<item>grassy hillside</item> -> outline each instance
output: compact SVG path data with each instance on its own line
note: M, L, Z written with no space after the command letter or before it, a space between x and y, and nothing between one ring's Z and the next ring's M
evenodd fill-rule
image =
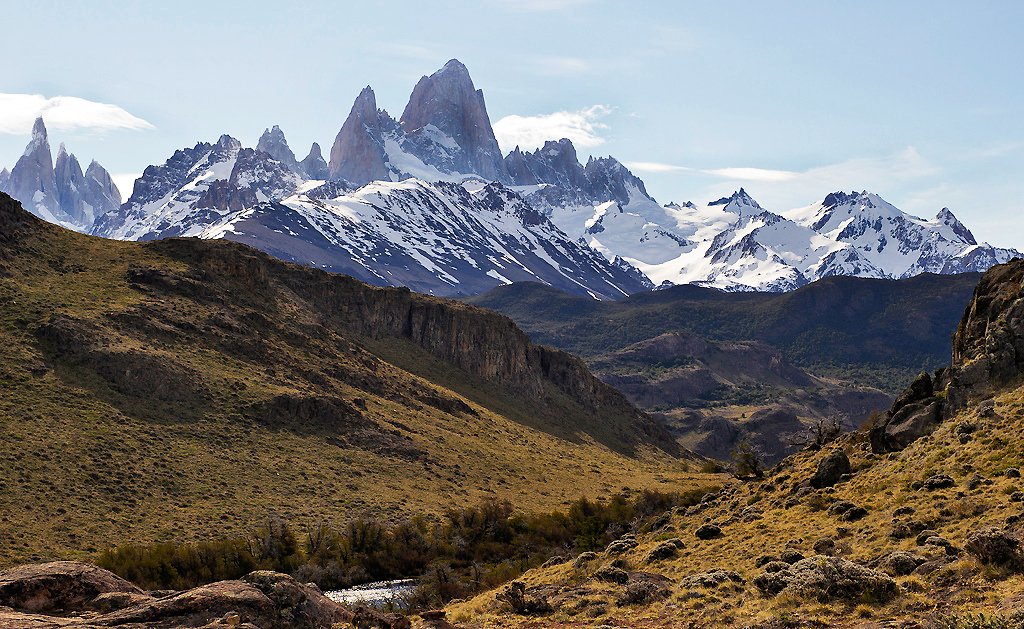
M1024 436L1024 260L992 268L979 284L958 328L951 364L933 377L920 376L875 426L787 458L762 477L753 473L692 507L673 510L645 522L601 551L526 572L519 584L450 606L453 618L474 626L511 627L530 626L759 627L902 627L1010 629L1024 626Z
M858 627L876 620L932 621L934 627L1018 627L1009 618L1023 609L1024 575L1002 567L986 565L964 549L971 532L1020 520L1023 508L1018 498L1024 483L1004 471L1024 465L1024 387L996 397L996 416L980 417L974 409L897 455L880 456L869 453L864 433L848 436L832 446L849 452L854 478L828 490L801 490L826 452L804 452L787 460L762 482L737 483L704 508L672 514L654 531L638 536L638 545L620 555L604 553L578 566L572 562L529 572L522 579L531 594L565 602L541 619L509 613L492 592L451 608L454 619L494 627L539 626L588 627L597 625L661 627ZM902 593L887 601L874 600L869 593L849 599L805 597L787 593L767 597L754 583L766 571L761 558L795 551L808 558L818 554L817 548L865 565L880 566L880 559L898 550L932 562L931 570L894 578ZM637 604L621 603L628 587L594 578L614 562L629 572L645 572L665 577L665 593ZM689 577L718 569L734 571L742 581L727 579L719 585L703 586ZM650 554L666 540L679 538L686 547L670 558L648 561ZM952 545L954 557L938 544L918 545L918 535L928 529ZM949 474L955 485L941 489L923 489L918 485L936 474ZM834 511L845 500L867 510L866 516L851 520ZM954 624L956 620L981 613L1001 618L1003 624ZM699 540L694 532L707 522L722 526L719 538ZM963 443L956 427L969 420L979 427L969 442Z
M602 302L571 296L538 284L522 283L498 288L467 302L500 311L513 319L537 341L559 347L588 358L615 351L669 332L687 332L714 341L760 341L780 350L791 363L821 376L830 376L895 393L903 383L921 370L931 370L949 361L949 341L979 276L969 274L954 276L923 275L899 281L838 277L824 279L789 293L729 293L693 286L681 286L639 295L617 302Z
M52 558L87 557L110 545L136 542L204 540L245 534L274 512L297 526L322 522L339 525L362 513L396 520L498 497L526 510L554 510L581 496L602 497L627 487L684 489L706 482L662 429L589 374L574 357L533 345L507 319L472 307L413 294L406 290L372 288L350 279L283 263L238 244L184 240L141 243L106 241L65 231L32 218L6 196L0 195L0 540L0 565Z

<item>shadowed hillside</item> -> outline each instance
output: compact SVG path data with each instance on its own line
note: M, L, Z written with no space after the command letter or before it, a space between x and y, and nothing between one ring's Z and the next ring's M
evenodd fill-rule
M0 563L90 554L113 543L217 538L245 533L273 512L296 524L342 523L360 513L395 519L499 497L531 509L555 509L582 495L606 496L624 487L690 486L685 453L661 427L591 375L582 362L568 354L533 344L508 318L470 306L396 289L374 288L354 280L284 263L240 244L177 239L140 244L102 240L69 232L34 219L7 196L0 195L0 418Z
M670 332L687 332L713 341L758 341L779 349L791 363L819 375L839 377L855 384L871 386L895 393L900 384L922 370L932 370L948 361L950 338L980 275L972 274L946 276L926 274L903 280L881 280L844 277L826 278L789 293L728 293L686 284L639 295L617 302L603 302L571 296L538 284L527 283L505 286L467 301L508 315L538 342L550 344L586 357L607 353Z

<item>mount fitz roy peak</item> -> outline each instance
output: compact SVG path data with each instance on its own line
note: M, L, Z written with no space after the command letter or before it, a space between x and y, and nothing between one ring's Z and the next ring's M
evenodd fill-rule
M90 231L96 217L119 210L121 196L109 173L93 160L84 172L76 156L67 152L63 144L60 145L55 164L52 158L47 131L42 118L37 118L33 125L31 139L23 155L9 173L5 168L0 174L0 190L20 201L25 208L45 220L79 231Z
M324 160L318 144L299 162L278 126L267 129L253 150L230 136L178 150L163 165L147 167L126 203L103 214L85 231L105 237L139 240L176 236L229 239L246 243L284 259L350 275L377 285L405 285L417 291L445 296L472 295L509 282L531 280L595 298L616 298L660 285L692 283L728 290L787 291L832 274L894 279L924 272L953 273L984 270L1021 254L981 243L946 208L932 221L910 216L870 192L833 194L809 207L780 214L764 209L744 190L710 203L658 204L638 178L613 157L591 158L582 164L571 141L554 139L535 151L514 150L502 157L482 97L463 64L453 59L434 74L420 78L399 120L378 107L372 87L361 90Z

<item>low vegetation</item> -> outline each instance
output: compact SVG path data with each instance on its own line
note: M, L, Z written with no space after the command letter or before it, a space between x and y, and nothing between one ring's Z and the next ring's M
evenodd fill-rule
M618 496L606 501L578 499L565 511L537 514L516 512L508 501L490 500L475 506L449 510L439 519L418 517L395 524L373 518L356 518L339 530L323 524L295 530L281 519L272 518L248 536L217 541L120 545L99 554L97 564L143 587L150 589L184 589L224 579L236 579L256 569L268 569L291 574L303 582L315 582L323 589L336 589L371 581L418 577L422 584L406 604L418 608L434 606L495 587L554 557L568 558L583 552L600 550L628 531L640 529L652 518L676 507L689 507L699 502L705 490L681 493L642 491L632 497Z

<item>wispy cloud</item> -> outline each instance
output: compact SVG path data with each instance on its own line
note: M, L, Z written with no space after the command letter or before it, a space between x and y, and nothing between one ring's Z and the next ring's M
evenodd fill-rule
M541 147L545 141L568 138L578 147L586 148L598 146L606 141L600 134L608 127L599 120L613 111L611 107L600 104L576 111L563 111L533 116L509 115L492 124L501 149L507 152L517 146L525 150Z
M710 169L701 169L655 162L630 162L625 165L635 172L657 173L684 172L709 175L726 179L745 181L762 181L775 182L791 180L800 176L799 172L748 167L741 167Z
M538 74L550 76L567 76L583 74L590 72L592 68L591 64L581 58L569 56L540 56L533 59L533 64Z
M151 123L130 113L118 106L70 96L47 97L36 94L22 94L0 93L0 133L22 135L30 133L35 118L42 116L48 128L64 131L81 130L98 131L125 130L141 130L155 128Z
M526 12L547 12L571 9L595 3L595 0L491 0L496 4L502 7L510 10Z
M635 172L668 175L675 173L685 177L692 182L706 181L693 200L713 199L728 194L744 185L765 207L781 210L805 205L835 190L865 189L883 193L902 190L932 181L942 171L933 163L924 157L912 146L888 155L854 158L797 171L752 167L700 168L662 162L629 162L625 165ZM921 203L916 203L914 208L903 208L915 211Z

